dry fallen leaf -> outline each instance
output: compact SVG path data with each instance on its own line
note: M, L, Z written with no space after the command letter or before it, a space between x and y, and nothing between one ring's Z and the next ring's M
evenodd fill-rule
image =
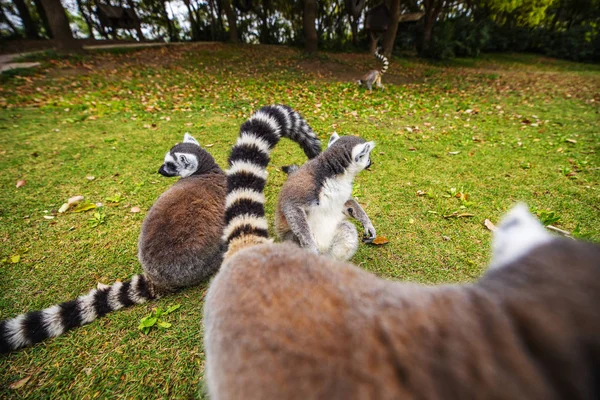
M493 232L497 229L495 225L488 219L485 219L484 222L484 226L489 230Z
M27 377L21 379L10 384L9 387L11 389L18 389L22 387L30 380L31 376L27 376Z
M451 239L450 237L443 235L442 238L444 241L450 241Z
M382 245L388 243L389 241L386 237L382 236L376 236L376 237L371 243L371 244L378 245Z
M95 177L90 175L86 176L87 181L88 180L91 181L95 180Z
M133 207L132 207L130 211L133 213L139 213L141 211L140 207L135 206Z
M79 203L84 200L84 196L78 195L76 196L70 197L67 202L68 205L71 206Z
M25 185L26 184L26 180L18 180L16 184L16 188L19 188Z
M425 191L421 190L417 190L416 195L419 196L423 196L427 194Z
M214 144L207 144L203 147L209 148L214 146Z
M450 155L456 155L460 153L460 151L452 151L447 153Z

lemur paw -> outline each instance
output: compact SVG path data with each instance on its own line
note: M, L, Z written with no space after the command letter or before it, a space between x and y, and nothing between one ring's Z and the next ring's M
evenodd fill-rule
M364 228L365 229L362 241L366 243L371 243L376 237L376 233L375 228L371 225L369 225Z

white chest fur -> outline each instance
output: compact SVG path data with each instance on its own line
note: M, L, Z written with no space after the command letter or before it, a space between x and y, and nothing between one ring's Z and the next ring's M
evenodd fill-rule
M327 179L324 183L319 196L319 204L310 207L306 210L308 223L310 227L319 252L324 252L328 251L337 229L338 224L345 218L343 211L344 203L351 197L352 191L353 176L346 175Z

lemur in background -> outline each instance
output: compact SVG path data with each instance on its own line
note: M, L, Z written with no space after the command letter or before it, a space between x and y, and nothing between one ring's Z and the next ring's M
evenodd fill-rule
M313 254L291 243L269 244L266 235L264 214L251 214L254 221L237 237L228 236L228 249L224 262L209 288L204 305L205 378L211 399L437 399L449 397L471 399L596 399L599 395L598 376L600 361L600 245L551 236L525 206L517 206L503 220L494 234L491 262L487 272L476 283L430 286L385 280L350 264Z
M312 252L329 255L337 259L349 260L357 250L359 241L356 228L346 217L356 218L363 225L365 241L371 241L375 238L376 232L368 216L352 195L353 180L359 172L371 165L370 154L375 146L374 142L367 142L362 138L351 136L340 137L334 132L329 141L327 150L317 157L300 167L294 165L286 168L289 176L281 190L277 206L275 222L276 231L282 240L291 240Z
M383 74L387 71L389 64L388 59L384 55L380 54L378 49L374 54L377 59L382 62L383 66L382 66L381 70L371 70L365 74L362 78L357 81L358 84L364 86L372 93L372 85L375 84L377 88L384 90L385 88L381 82Z
M37 343L47 338L58 336L71 329L88 323L112 311L148 301L185 287L192 286L206 280L217 271L222 261L225 247L221 239L226 218L225 207L232 200L226 197L228 178L212 157L192 136L185 134L183 142L176 145L166 154L158 173L168 177L178 176L182 178L159 197L149 211L143 223L138 243L139 249L138 256L144 274L135 275L130 281L94 289L77 299L52 306L41 311L34 311L0 322L0 353L4 353ZM246 135L239 138L232 154L237 154L241 145L255 149L258 153L273 146L281 135L299 143L307 156L313 158L322 152L320 142L306 121L296 112L284 105L275 105L261 108L241 126ZM254 162L266 167L269 157L257 159L240 159L228 172L252 170ZM278 125L277 140L272 139L264 132L271 132ZM243 197L247 192L234 192Z

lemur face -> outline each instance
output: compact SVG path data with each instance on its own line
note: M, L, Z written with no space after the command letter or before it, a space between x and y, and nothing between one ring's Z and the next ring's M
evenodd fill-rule
M354 146L352 150L352 157L357 173L364 169L368 169L372 164L370 157L371 152L375 146L375 142L372 141Z
M333 146L342 147L344 148L346 152L350 153L350 160L349 166L347 163L347 168L349 172L356 174L365 169L369 168L371 165L370 154L375 146L375 142L366 142L360 138L352 136L345 136L340 138L338 134L334 132L330 138L328 144L328 148Z
M183 178L191 175L197 171L199 163L197 152L201 149L199 143L190 135L186 133L183 142L176 145L165 155L164 162L161 166L158 171L161 175L168 177L179 176Z

